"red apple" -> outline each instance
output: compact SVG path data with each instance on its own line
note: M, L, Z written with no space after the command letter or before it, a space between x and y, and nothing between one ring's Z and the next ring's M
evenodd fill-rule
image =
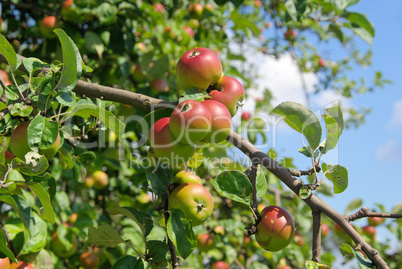
M175 208L183 210L187 219L191 221L193 227L200 225L208 219L212 213L214 206L214 202L212 196L208 190L200 184L196 183L185 183L187 184L182 184L175 188L169 196L168 203L168 208L171 209Z
M301 233L295 232L294 238L294 242L298 245L302 247L303 245L304 247L305 241L303 235L299 234Z
M211 114L208 109L200 102L193 100L185 100L176 106L176 107L172 114L171 114L169 126L172 133L177 139L184 143L191 144L201 141L210 132L212 119L211 118Z
M148 138L156 156L163 163L170 165L174 167L179 165L187 161L191 158L195 151L194 147L187 144L182 143L178 142L172 133L171 133L169 125L170 120L169 116L164 118L160 119L151 127Z
M242 120L247 121L251 118L251 114L248 112L246 111L242 113L241 118Z
M99 259L97 255L95 253L91 252L85 252L80 255L80 265L85 269L92 269L97 268L97 267L99 263Z
M5 269L9 268L10 264L10 259L8 257L0 259L0 268L4 268Z
M218 261L214 262L211 268L212 269L230 269L230 265L227 262L223 261Z
M259 245L266 250L273 252L281 250L290 244L294 236L295 230L294 221L291 215L284 209L280 207L276 206L268 206L263 209L261 213L261 222L257 226L256 239Z
M272 26L272 23L270 22L266 22L265 27L266 25L267 30L268 29Z
M363 234L367 235L369 237L373 238L375 236L376 232L376 228L374 226L368 225L362 228L362 230Z
M369 225L373 226L377 226L381 224L385 221L385 219L381 217L369 217L368 220Z
M255 6L257 7L261 7L262 6L262 2L259 0L255 0L254 3Z
M198 19L202 17L203 11L204 8L202 4L198 3L193 3L189 8L189 13L191 17L196 18Z
M322 235L325 236L329 233L330 229L328 225L324 224L322 224L321 227L322 231Z
M184 29L189 36L193 38L195 34L193 29L192 28L188 26L184 26Z
M154 10L159 13L162 14L165 12L165 8L163 4L159 3L155 3L154 5L153 3Z
M218 101L224 104L228 109L232 117L235 115L238 107L243 100L245 96L245 92L243 86L239 81L231 77L225 76L220 78L218 82L212 85L208 90L212 100Z
M217 55L213 51L206 48L196 48L186 52L180 59L177 64L177 77L181 87L185 90L192 88L197 88L206 89L212 84L218 81L222 75L222 65Z
M210 143L217 143L221 142L227 138L231 130L232 124L231 116L229 111L225 105L217 101L213 100L206 100L201 103L210 111L211 117L211 128L209 133L204 137L203 141Z
M0 69L0 76L3 80L4 82L9 81L9 79L8 75L5 71Z
M207 251L211 250L214 246L214 240L210 233L202 233L197 236L197 247L199 251L207 252Z
M294 41L297 36L297 32L293 29L289 29L284 35L286 40L290 41Z
M16 264L17 263L12 263L8 269L35 269L32 265L26 262L20 261ZM1 268L3 268L2 266Z
M326 61L324 59L320 58L318 62L319 67L325 67L326 65Z
M11 135L10 140L10 148L13 154L22 160L25 160L25 154L32 151L28 144L28 133L27 128L31 121L28 121L21 124L15 128ZM45 155L46 158L49 159L55 156L60 146L60 134L58 134L57 138L53 145L47 149L43 149L39 150L39 153Z
M187 171L180 171L173 177L172 182L173 183L183 184L193 182L193 183L197 183L202 185L202 182L200 177L194 174Z
M53 30L57 28L59 24L59 23L56 17L54 16L47 16L41 20L39 27L43 35L44 36L48 38L53 38L56 36L53 32Z
M168 92L169 90L169 89L168 85L166 81L160 78L157 78L153 80L150 85L151 89L152 90L159 93L164 92Z
M69 9L67 8L71 8L70 7L74 2L74 0L65 0L63 4L63 7Z
M287 265L283 265L278 268L280 269L292 269L289 265L285 264Z

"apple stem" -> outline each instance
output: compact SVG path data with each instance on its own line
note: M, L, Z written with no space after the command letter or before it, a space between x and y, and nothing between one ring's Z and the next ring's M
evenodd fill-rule
M196 50L194 50L194 52L193 50L189 56L191 58L195 57L201 54L202 53Z

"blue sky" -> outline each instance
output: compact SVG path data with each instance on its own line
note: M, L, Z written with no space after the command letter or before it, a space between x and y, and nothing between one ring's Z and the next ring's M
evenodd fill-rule
M351 10L365 14L375 27L376 34L372 46L373 54L372 65L368 68L358 68L349 74L354 77L364 76L367 81L371 80L376 70L380 70L385 78L393 81L393 85L388 85L383 89L378 89L374 92L361 95L347 102L358 107L362 106L371 108L372 112L366 117L366 122L357 129L351 129L345 130L340 139L338 147L324 161L341 164L349 170L349 186L346 191L331 198L324 198L330 206L343 213L348 203L355 198L363 199L363 205L373 209L377 203L384 205L389 212L397 204L402 202L400 191L402 187L402 180L397 169L402 165L402 70L401 66L402 58L401 46L402 42L402 2L398 0L390 0L380 6L376 1L363 1L355 6ZM261 60L261 56L250 56L251 60L259 64L264 76L260 83L269 86L278 102L290 100L299 102L303 99L297 70L290 58L286 56L278 61L271 59ZM281 127L276 135L275 148L281 155L294 157L296 165L302 170L311 167L310 160L298 153L297 149L302 146L301 136L289 128ZM313 111L317 111L325 105L343 99L327 92L313 98ZM317 79L313 74L305 74L308 86L312 88ZM328 57L335 57L342 52L330 48L324 53L329 53ZM253 109L253 101L250 97L243 110ZM359 48L366 49L368 45L362 40L358 42ZM251 92L249 96L259 96L259 91Z

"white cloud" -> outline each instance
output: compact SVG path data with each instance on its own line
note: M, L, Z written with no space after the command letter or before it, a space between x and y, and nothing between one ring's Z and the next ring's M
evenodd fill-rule
M402 158L402 145L398 145L394 140L388 140L385 144L381 145L377 148L376 156L378 160L382 163L388 163L393 162L397 160L401 160Z
M398 126L402 125L402 100L401 100L394 102L393 110L393 114L391 120L389 121L389 125L392 126Z

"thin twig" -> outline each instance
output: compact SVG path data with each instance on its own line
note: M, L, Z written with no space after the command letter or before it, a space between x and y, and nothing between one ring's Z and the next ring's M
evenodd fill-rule
M319 166L315 166L315 170L314 172L314 168L312 168L308 170L302 170L288 169L288 170L292 176L298 177L305 176L309 176L313 175L315 171L318 173L322 170L321 169Z
M312 260L319 263L321 262L321 212L319 211L314 210L312 211L313 219L313 227L312 246Z
M402 218L402 214L394 214L384 213L374 212L370 212L370 209L366 207L362 207L360 210L353 214L348 216L346 216L346 218L348 221L352 221L363 218L367 217L371 217L390 218Z

